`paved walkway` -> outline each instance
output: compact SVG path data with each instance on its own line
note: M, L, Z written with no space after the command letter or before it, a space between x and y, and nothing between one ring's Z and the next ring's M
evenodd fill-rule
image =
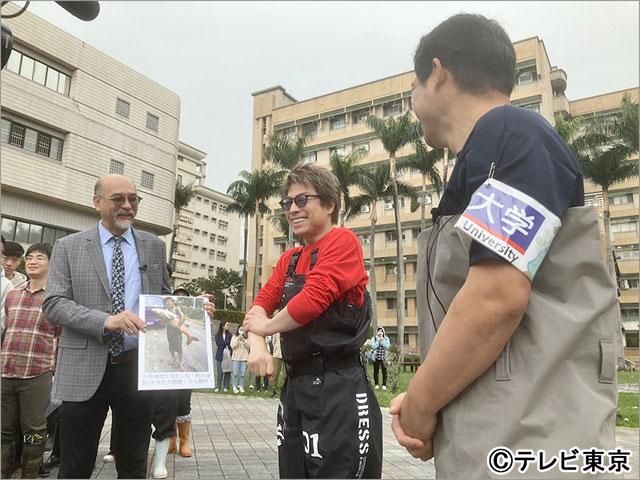
M170 478L263 479L278 478L278 465L275 441L275 420L277 400L252 397L234 396L230 394L209 394L197 393L192 396L192 458L183 458L178 455L169 455L167 461ZM433 461L425 462L412 458L397 443L391 431L388 410L383 408L384 432L384 449L383 478L390 479L431 479L435 477ZM638 479L638 429L616 428L618 447L633 450L632 462L633 472L623 477ZM93 478L108 479L116 478L115 464L102 462L102 456L107 453L109 445L110 416L104 427ZM149 452L150 472L153 449L152 439ZM58 473L53 471L52 478Z

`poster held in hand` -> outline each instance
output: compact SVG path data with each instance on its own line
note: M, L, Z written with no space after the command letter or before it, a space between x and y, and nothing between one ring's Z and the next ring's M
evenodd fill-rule
M215 383L213 369L210 320L204 308L205 298L165 295L140 295L140 317L146 324L146 333L140 333L139 342L140 353L138 357L138 390L160 390L206 388L213 388Z

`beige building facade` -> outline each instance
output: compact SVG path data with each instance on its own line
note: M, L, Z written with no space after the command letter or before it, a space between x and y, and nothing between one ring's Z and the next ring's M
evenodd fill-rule
M175 227L176 235L171 259L174 272L173 277L177 286L197 278L213 275L220 268L239 271L239 254L240 220L238 215L227 212L227 206L234 201L226 195L205 186L206 164L205 153L180 141L177 162L177 181L184 185L193 185L196 193L188 205L178 212ZM170 238L166 239L168 247L170 243Z
M27 244L43 241L52 243L65 235L95 226L99 218L92 205L93 188L97 179L110 172L124 174L134 181L143 199L136 222L137 227L161 235L170 233L173 221L173 202L180 117L180 99L175 93L27 11L15 19L5 19L14 36L14 46L6 68L1 73L1 141L2 231L6 238ZM3 6L3 14L17 10L16 5Z
M411 71L298 102L281 85L253 93L252 169L268 167L263 157L270 136L277 132L291 137L309 135L304 161L328 167L332 151L345 154L357 149L365 149L367 154L361 163L370 164L387 160L388 155L365 121L368 114L383 117L399 115L411 108L411 84L415 74ZM553 124L555 113L580 116L615 109L622 97L621 92L572 102L566 98L567 76L562 69L552 66L543 41L536 36L514 43L517 61L516 85L512 94L512 104L537 111ZM377 320L395 341L396 309L396 241L393 206L390 198L379 202L377 212L375 263L377 284ZM406 315L404 344L406 352L417 351L417 327L415 277L417 254L417 237L420 231L420 209L411 213L409 200L400 199L406 279ZM282 233L264 217L259 234L260 251L258 263L259 286L266 282L279 256L284 252L286 241ZM625 254L632 261L623 265L625 275L638 277L637 258L638 228L636 217L632 233L625 230L614 233L617 245L624 245ZM613 187L613 191L626 199L622 223L634 224L627 214L634 209L637 218L638 201L637 180ZM359 235L364 248L365 262L369 268L369 212L344 224ZM255 233L251 224L249 236L248 285L252 284ZM623 300L635 298L636 308L629 310L629 317L637 319L637 280L628 284L633 287L623 294ZM427 212L441 200L434 188L430 186L425 200ZM406 172L399 179L420 189L421 174ZM398 159L413 152L409 145L396 153ZM278 213L277 199L273 199L271 207ZM637 90L628 90L633 99L637 99ZM452 159L448 164L449 172L454 164ZM588 192L594 191L595 187L589 185ZM630 266L635 258L635 270Z

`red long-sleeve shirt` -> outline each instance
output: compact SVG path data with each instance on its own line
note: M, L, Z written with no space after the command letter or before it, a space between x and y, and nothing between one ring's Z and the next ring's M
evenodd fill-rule
M301 252L296 269L296 274L306 274L304 289L287 304L289 315L297 322L303 325L308 323L319 316L336 300L346 301L358 306L362 306L368 278L364 265L362 247L356 235L348 229L336 227L317 242L288 250L280 258L270 278L260 291L253 304L263 307L269 316L277 309L284 290L285 279L291 256L296 252ZM310 272L311 251L318 249L316 264Z

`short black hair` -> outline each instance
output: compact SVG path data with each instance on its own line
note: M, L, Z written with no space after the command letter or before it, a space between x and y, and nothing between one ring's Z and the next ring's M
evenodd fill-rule
M458 14L447 19L430 32L421 38L414 57L414 67L417 78L422 84L432 72L432 60L437 57L444 67L451 72L460 89L475 94L483 94L492 89L509 96L513 90L515 79L515 51L512 43L504 29L494 20L475 14Z
M11 241L6 241L3 250L4 256L11 257L15 257L19 258L23 256L24 252L24 248L19 243Z
M46 254L48 259L51 259L52 247L50 244L46 243L35 243L28 248L26 252L26 256L28 256L33 252L38 252Z

